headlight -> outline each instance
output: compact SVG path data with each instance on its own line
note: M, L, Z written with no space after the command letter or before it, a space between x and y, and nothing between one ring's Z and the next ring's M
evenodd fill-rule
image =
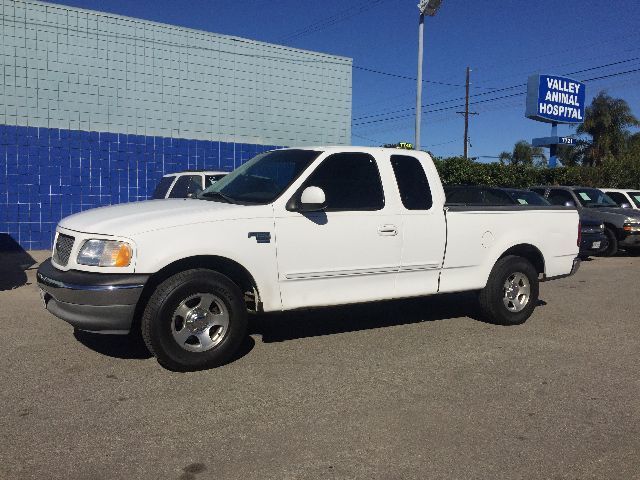
M635 233L640 233L640 223L638 222L625 222L623 226L623 230L626 232Z
M132 255L132 248L127 242L93 239L85 241L77 256L77 263L89 266L112 267L125 267L130 264Z

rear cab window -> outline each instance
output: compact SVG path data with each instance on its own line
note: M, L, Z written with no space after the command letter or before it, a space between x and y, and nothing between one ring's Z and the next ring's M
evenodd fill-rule
M402 203L407 210L428 210L433 206L432 197L430 188L426 174L422 165L418 159L414 157L405 155L391 155L391 163L399 190Z

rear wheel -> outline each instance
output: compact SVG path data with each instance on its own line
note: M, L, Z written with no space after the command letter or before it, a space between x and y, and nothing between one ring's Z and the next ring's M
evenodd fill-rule
M610 228L606 226L605 231L608 240L608 244L607 248L603 251L601 255L607 257L614 256L618 251L619 246L618 245L618 241L615 232Z
M486 285L479 295L479 301L483 317L490 322L505 325L516 325L524 323L532 314L538 300L539 290L538 273L532 264L524 258L516 256L506 256L497 261L492 270Z
M240 345L245 336L247 323L247 313L240 289L224 275L206 269L195 269L179 273L169 278L159 285L151 297L144 312L141 324L143 338L148 349L154 354L161 365L172 370L185 371L216 367L229 361Z

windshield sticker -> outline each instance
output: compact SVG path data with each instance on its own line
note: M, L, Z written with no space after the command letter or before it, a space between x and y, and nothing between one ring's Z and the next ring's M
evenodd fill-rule
M521 205L525 205L529 203L524 199L520 198L519 199L518 197L518 201Z
M640 202L640 195L635 195L633 196L637 202Z
M579 194L582 199L586 201L591 201L591 199L588 195L587 193L581 192Z

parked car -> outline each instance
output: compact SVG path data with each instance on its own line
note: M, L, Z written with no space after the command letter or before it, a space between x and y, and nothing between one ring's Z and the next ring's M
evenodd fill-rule
M605 232L605 227L602 222L581 214L580 218L581 230L580 257L584 259L594 255L599 255L606 251L610 242Z
M547 206L551 204L538 194L529 190L525 190L510 188L503 188L478 185L453 185L444 187L447 204L466 205L483 205L487 206L506 205L514 205Z
M585 214L604 224L606 235L608 239L608 247L601 253L606 256L615 255L620 247L631 249L640 248L640 211L629 209L622 209L602 191L594 188L575 186L537 186L530 189L544 196L552 205L571 205L576 207L579 212Z
M53 257L40 265L37 276L46 309L81 330L124 334L138 327L149 349L163 366L181 371L217 366L229 360L245 339L248 310L269 312L467 291L479 292L480 312L487 320L510 325L525 323L538 303L539 281L572 275L578 267L578 214L572 207L445 206L445 196L434 162L426 152L362 147L316 147L269 151L257 156L193 198L123 204L78 213L62 220L57 227Z
M452 185L444 187L447 204L463 205L488 206L513 205L517 203L506 192L499 188L486 186L466 185Z
M523 190L515 188L501 188L478 185L469 186L465 185L456 185L444 187L447 198L447 205L453 204L474 205L494 205L501 201L503 205L514 204L512 205L551 205L545 198L530 190ZM604 232L604 225L600 220L595 220L583 212L579 212L581 229L580 258L585 259L592 255L597 255L605 251L610 242Z
M631 208L635 210L640 210L640 191L632 189L621 189L603 188L605 189L600 189L610 197L619 207L626 208Z
M482 205L511 204L524 206L529 205L551 205L547 200L534 191L510 188L502 188L482 186L464 186L459 185L444 187L448 204ZM609 242L604 230L604 224L599 220L594 219L586 214L586 210L582 210L579 214L581 227L580 258L585 259L592 255L596 255L605 251Z
M213 171L185 171L181 172L165 174L161 179L153 193L152 199L177 198L187 198L195 195L211 185L225 176L229 172Z

